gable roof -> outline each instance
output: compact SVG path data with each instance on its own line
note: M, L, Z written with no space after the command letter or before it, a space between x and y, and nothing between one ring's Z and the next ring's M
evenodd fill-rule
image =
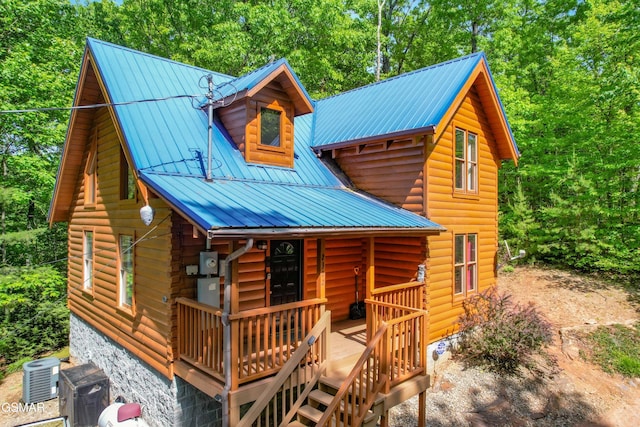
M305 234L311 231L316 234L375 232L379 234L442 232L442 227L425 218L344 186L316 156L311 147L311 113L295 118L295 168L285 168L247 163L220 122L216 120L213 127L213 181L205 181L204 159L207 155L207 117L198 105L204 94L202 82L210 71L146 54L98 40L88 38L83 67L74 105L81 101L85 82L81 79L90 71L95 72L97 90L102 92L110 107L128 161L135 176L179 212L203 231L212 230L216 233L237 236L244 234L261 235ZM74 111L66 140L50 213L50 221L67 220L71 200L60 189L79 178L79 169L72 166L80 163L86 139L73 133ZM294 86L298 80L285 62L277 62L238 79L213 72L218 88L232 87L224 84L235 80L235 86L249 91L283 74ZM308 95L303 91L300 96L308 100Z
M279 81L289 96L293 101L295 108L295 116L313 112L313 101L300 81L290 66L286 59L280 59L233 80L225 82L215 88L215 93L219 96L214 97L214 101L222 101L222 105L226 104L227 99L232 102L237 99L244 97L249 97L253 96L272 81Z
M373 138L391 138L406 134L436 134L451 118L451 112L456 110L471 85L478 85L483 105L490 115L492 127L498 143L500 158L517 160L519 153L493 80L489 71L485 55L480 52L397 76L318 101L316 105L316 117L313 129L313 144L316 149L324 149L354 144Z

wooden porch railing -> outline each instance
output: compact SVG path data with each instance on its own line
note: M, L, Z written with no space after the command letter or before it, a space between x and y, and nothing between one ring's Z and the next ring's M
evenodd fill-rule
M415 376L426 372L426 354L422 347L426 348L427 311L373 300L365 300L371 307L370 311L371 315L370 325L377 330L381 325L386 324L387 328L385 336L387 351L385 355L389 360L385 363L388 368L386 372L389 380L386 386L385 393L389 393L389 389Z
M240 385L276 373L283 366L311 329L320 319L326 299L313 299L281 305L245 311L229 315L231 330L231 344L232 390ZM178 357L207 373L224 382L222 310L218 308L202 304L186 298L178 298Z
M360 426L368 411L375 401L377 394L384 389L389 380L385 373L389 368L385 365L388 361L387 352L388 339L386 339L387 325L383 323L369 342L365 350L350 373L337 392L331 403L326 409L323 416L318 422L317 426Z
M322 316L276 376L269 386L253 404L250 409L240 421L237 427L248 427L254 425L258 427L288 425L315 385L320 377L326 370L328 338L331 330L331 313L327 311Z
M371 299L381 302L401 306L417 309L424 309L424 303L425 297L424 293L425 285L421 282L409 282L401 284L387 286L375 289L371 293Z
M224 382L223 362L223 336L222 313L221 309L207 305L185 298L177 298L178 320L177 336L178 340L178 358L198 368L221 381Z
M424 310L373 299L364 300L369 305L368 332L368 346L340 388L317 426L356 426L361 424L374 402L379 392L389 393L391 388L415 376L426 372L426 354L421 347L426 347L427 312ZM419 284L405 293L401 285L377 294L392 300L399 295L405 303L418 303L416 297L419 292L421 299L423 285ZM370 336L372 330L376 331L376 335Z

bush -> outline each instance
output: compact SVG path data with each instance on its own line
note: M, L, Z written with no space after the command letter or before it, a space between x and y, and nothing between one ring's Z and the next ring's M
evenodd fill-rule
M456 350L457 354L468 364L485 366L490 370L502 373L515 373L519 367L524 366L529 368L533 367L532 356L537 353L544 353L544 349L552 340L551 326L532 305L524 306L512 303L510 295L499 292L492 288L467 300L463 304L464 312L460 319L460 334Z
M3 270L0 279L0 371L3 364L9 364L24 357L31 357L63 347L68 344L69 322L69 312L66 306L66 280L62 274L50 267L42 267L35 269L25 269Z

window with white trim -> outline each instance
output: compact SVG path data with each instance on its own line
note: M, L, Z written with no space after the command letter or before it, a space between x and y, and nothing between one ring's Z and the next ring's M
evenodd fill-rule
M91 291L93 287L93 265L94 243L94 235L93 231L86 230L84 231L83 242L83 288L87 291Z
M466 296L468 293L477 291L477 243L478 239L477 234L456 234L454 238L454 296Z
M456 191L468 193L477 193L478 177L478 152L477 135L461 128L455 128L455 171L454 186Z
M134 238L130 235L119 235L118 255L119 275L118 279L119 283L118 302L121 307L131 308L133 305L134 281Z

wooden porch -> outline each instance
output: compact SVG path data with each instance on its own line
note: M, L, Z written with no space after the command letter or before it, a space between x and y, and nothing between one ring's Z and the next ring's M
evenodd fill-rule
M425 353L428 322L427 312L423 310L425 285L418 281L371 290L366 319L331 322L329 312L325 310L326 300L320 298L236 313L228 316L231 337L229 348L231 373L224 373L225 348L222 310L183 298L178 298L178 359L175 363L176 374L213 397L219 398L223 391L226 378L230 377L229 402L231 425L286 425L297 418L305 421L306 425L323 425L326 421L317 417L333 404L332 422L342 419L345 425L361 425L367 418L383 416L390 407L413 395L424 392L428 385ZM333 393L323 401L313 400L321 391L333 388ZM254 402L246 416L244 404ZM348 409L350 402L362 402Z

